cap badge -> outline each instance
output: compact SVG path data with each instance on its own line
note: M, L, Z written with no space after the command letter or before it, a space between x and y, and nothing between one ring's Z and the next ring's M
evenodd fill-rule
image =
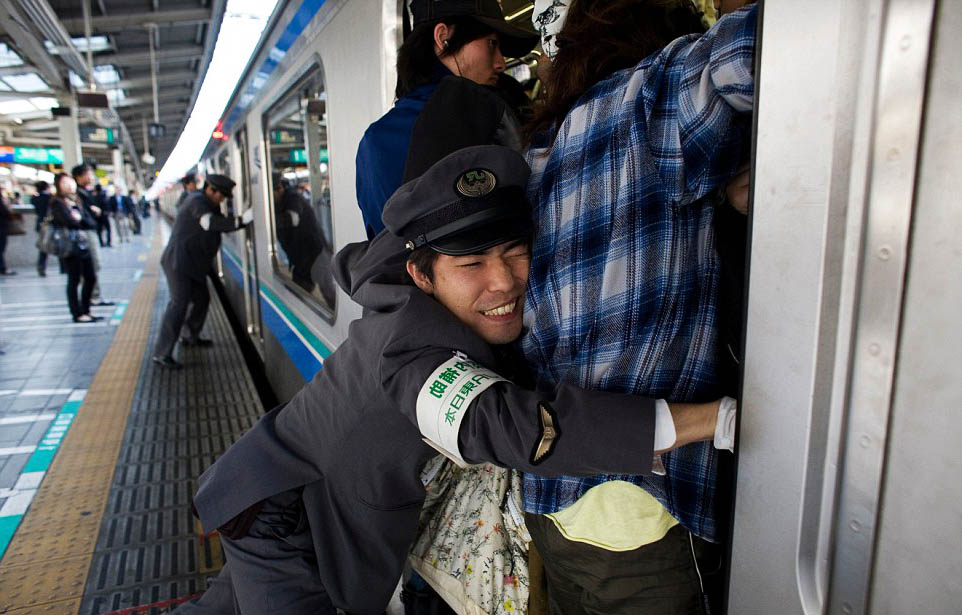
M468 197L480 197L488 194L495 189L497 182L495 175L490 171L483 169L473 169L466 172L459 177L456 186L457 191L461 194Z

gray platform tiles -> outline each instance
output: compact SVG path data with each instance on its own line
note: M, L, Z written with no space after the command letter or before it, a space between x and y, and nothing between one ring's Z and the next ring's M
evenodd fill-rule
M213 291L210 311L203 335L216 341L211 348L178 348L176 355L185 365L185 370L171 371L157 367L149 360L168 295L165 279L161 276L150 331L150 337L116 470L79 613L83 615L100 615L113 612L162 613L170 601L204 591L207 577L214 575L224 559L218 541L201 537L199 526L189 509L198 476L236 439L251 427L264 411L227 319ZM130 608L151 604L163 605L133 612Z
M149 250L152 230L148 222L142 235L134 237L134 241L101 250L102 268L99 276L103 296L117 302L115 306L92 307L92 312L105 318L101 323L77 324L72 322L66 298L66 276L60 274L57 259L48 259L47 277L39 277L34 268L18 267L18 276L0 277L0 419L0 516L6 500L17 493L15 487L25 464L72 391L88 388L112 341L116 327L121 321L125 302L132 296Z

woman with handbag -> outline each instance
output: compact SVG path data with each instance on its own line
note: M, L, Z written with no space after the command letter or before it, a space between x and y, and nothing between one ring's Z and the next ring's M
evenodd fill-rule
M53 227L63 233L63 239L57 250L68 278L66 291L70 309L74 322L83 323L95 322L102 319L89 313L92 292L97 279L87 237L86 230L95 230L97 226L96 221L84 211L76 200L76 183L69 174L61 173L55 177L56 196L51 200L50 209ZM82 278L83 283L79 300L77 294L77 288Z

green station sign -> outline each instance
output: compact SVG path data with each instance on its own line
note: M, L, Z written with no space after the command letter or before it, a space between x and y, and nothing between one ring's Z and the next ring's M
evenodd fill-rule
M289 162L300 164L308 164L306 149L293 149L289 151ZM328 163L329 161L327 148L322 148L320 152L320 162Z
M14 147L14 162L18 163L35 164L63 164L63 153L61 148L47 148L39 147L35 148L25 147Z

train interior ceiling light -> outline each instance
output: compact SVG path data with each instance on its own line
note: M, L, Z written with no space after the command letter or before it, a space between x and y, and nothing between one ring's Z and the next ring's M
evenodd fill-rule
M178 179L198 161L212 134L245 68L276 5L278 0L228 0L214 52L192 112L174 148L147 194L151 200L165 187Z

